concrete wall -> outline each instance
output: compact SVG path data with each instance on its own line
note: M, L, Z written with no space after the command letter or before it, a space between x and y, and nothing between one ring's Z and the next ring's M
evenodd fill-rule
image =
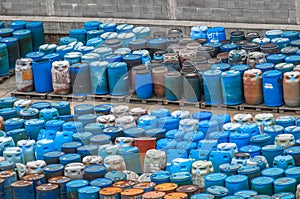
M212 0L1 0L0 5L0 15L48 16L69 17L121 18L130 19L150 19L171 20L202 21L225 22L250 23L277 24L300 24L300 7L300 0Z

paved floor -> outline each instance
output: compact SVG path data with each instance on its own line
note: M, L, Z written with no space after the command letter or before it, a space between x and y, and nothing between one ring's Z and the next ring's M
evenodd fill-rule
M205 110L207 111L211 111L215 114L220 113L227 113L231 115L232 116L235 114L239 113L243 113L242 111L238 111L226 109L209 108L207 109L196 108L195 106L186 106L182 107L177 105L169 105L165 106L157 104L137 104L129 103L131 104L126 104L131 108L138 107L142 107L147 109L150 111L158 108L163 107L170 109L170 111L179 110L187 110L191 112L192 113ZM9 79L8 79L2 84L0 84L0 97L6 97L10 96L10 93L15 90L15 76L14 76ZM101 102L97 101L85 101L80 103L90 103L94 105L108 103L110 103L116 106L120 104L125 104L123 103L112 101L105 101ZM247 111L247 113L251 113L253 116L259 113L260 112L254 111ZM77 104L79 104L79 102L71 102L71 106L73 106ZM296 116L294 117L299 117L299 115L294 114L290 114ZM275 114L275 116L281 115L283 114ZM41 101L39 100L31 100L34 101Z

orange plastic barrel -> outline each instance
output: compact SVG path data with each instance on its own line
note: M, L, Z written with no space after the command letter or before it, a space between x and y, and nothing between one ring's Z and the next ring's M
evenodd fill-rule
M286 106L291 107L296 107L300 106L300 72L296 71L291 71L293 72L288 72L284 73L283 78L283 85L284 101Z
M146 152L151 149L155 149L156 147L156 138L154 137L142 137L138 138L135 138L134 145L135 146L139 148L140 157L141 167L142 168L144 168L144 160Z
M263 101L262 79L262 74L261 70L257 69L252 69L245 71L243 77L244 93L244 97L247 104L252 105L257 105L262 103Z

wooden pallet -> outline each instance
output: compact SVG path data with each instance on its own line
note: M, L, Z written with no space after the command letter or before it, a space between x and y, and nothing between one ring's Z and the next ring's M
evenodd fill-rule
M299 114L300 112L300 107L291 107L284 106L277 108L279 109L279 113L294 113Z
M203 100L198 101L200 102L187 102L187 101L183 99L182 101L181 99L181 105L186 106L195 106L196 108L200 108L201 104L203 101Z
M51 94L50 92L47 96L47 99L50 100L58 100L69 101L73 101L82 102L87 99L87 96L73 96L72 94L64 95L59 95L53 92Z
M0 84L4 83L5 81L6 80L15 75L15 74L14 70L10 70L9 73L10 74L5 75L0 77Z
M172 101L165 99L164 98L163 103L164 105L168 105L171 104L176 105L183 106L184 104L182 100L176 101Z
M224 109L225 109L239 110L240 106L239 108L240 105L231 105L233 106L229 105L222 104L214 105L209 105L204 102L206 101L203 101L200 105L200 107L204 109L209 108Z
M164 98L160 98L156 96L152 96L151 98L147 99L141 99L136 96L138 95L132 94L127 97L126 98L126 102L140 103L145 104L158 104L162 105L164 100Z
M255 111L260 112L265 111L277 113L278 111L278 107L269 107L262 105L264 104L258 105L253 105L245 104L246 103L240 105L240 110L243 111Z
M47 99L47 95L50 93L44 93L30 92L26 92L12 91L11 94L12 97L31 99L40 99L44 100Z
M89 94L91 95L87 95L87 100L94 101L106 101L110 100L111 101L116 101L123 102L127 99L125 98L129 96L128 95L114 96L113 96L109 94L101 95Z

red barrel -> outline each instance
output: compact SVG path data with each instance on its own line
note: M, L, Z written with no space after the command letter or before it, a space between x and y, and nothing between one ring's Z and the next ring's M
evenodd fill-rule
M151 149L155 149L156 147L156 138L154 137L141 137L139 138L135 138L134 146L138 147L139 149L140 156L141 168L144 168L144 160L146 152Z

